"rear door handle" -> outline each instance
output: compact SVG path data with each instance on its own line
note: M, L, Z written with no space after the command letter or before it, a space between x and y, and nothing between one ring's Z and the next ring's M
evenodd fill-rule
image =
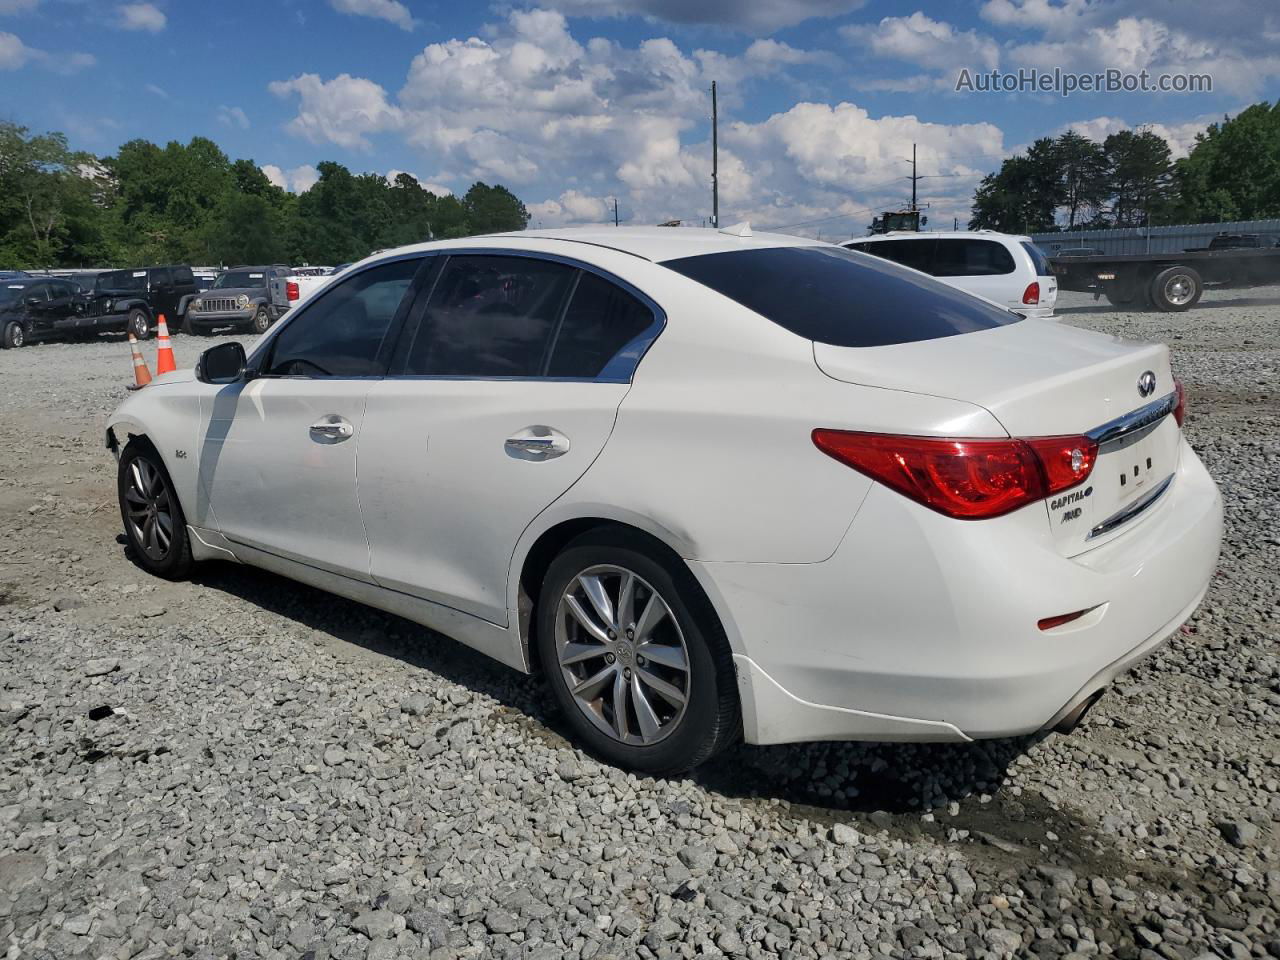
M337 415L329 415L310 426L309 432L312 439L321 443L340 443L354 436L354 426L343 418Z
M535 461L547 460L564 455L570 448L570 442L568 437L552 428L540 424L523 428L504 442L505 453L514 458Z

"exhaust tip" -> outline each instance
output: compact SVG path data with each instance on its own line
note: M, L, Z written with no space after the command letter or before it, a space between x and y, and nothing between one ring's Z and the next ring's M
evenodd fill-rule
M1105 687L1096 691L1074 708L1051 728L1057 733L1064 734L1074 733L1086 715L1104 694Z

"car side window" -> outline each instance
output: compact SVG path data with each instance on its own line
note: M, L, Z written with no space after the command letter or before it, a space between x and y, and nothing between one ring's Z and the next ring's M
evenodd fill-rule
M992 240L955 238L938 240L934 263L933 275L940 277L963 277L1004 275L1015 272L1015 264L1012 256L1003 244Z
M150 281L153 287L163 287L171 285L171 271L167 268L156 268L150 272Z
M542 372L549 342L575 270L557 262L528 257L489 255L450 256L435 285L406 362L405 375L468 377L534 377Z
M935 238L910 238L909 239L876 241L866 244L866 252L926 273L930 272L934 255Z
M421 259L416 258L390 262L365 270L322 292L293 320L287 324L273 342L267 371L268 375L317 377L332 376L379 376L385 371L380 355L383 342L421 264Z
M579 378L596 378L607 372L610 362L630 343L652 326L655 319L653 310L634 296L617 285L593 273L583 270L555 338L547 374L552 377Z
M52 296L55 298L69 297L75 295L80 288L74 282L58 280L49 282L52 289Z
M24 291L23 295L26 300L30 300L34 299L43 302L47 302L50 298L48 282L42 282L28 286Z
M192 270L188 267L184 266L180 266L173 269L173 277L174 283L185 286L194 283L194 276Z

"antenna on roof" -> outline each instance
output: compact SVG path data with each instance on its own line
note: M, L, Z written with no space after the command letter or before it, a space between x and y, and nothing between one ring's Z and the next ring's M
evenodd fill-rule
M743 221L733 225L722 228L718 231L724 234L741 238L751 238L753 235L749 222Z

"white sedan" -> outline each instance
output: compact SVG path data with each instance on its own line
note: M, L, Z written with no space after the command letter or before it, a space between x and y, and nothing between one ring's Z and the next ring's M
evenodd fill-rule
M1182 435L1183 397L1166 349L1020 317L882 259L801 238L708 230L603 228L519 233L431 243L384 252L356 265L262 336L250 356L235 342L206 350L195 370L166 374L126 400L109 420L107 443L117 453L122 518L135 561L157 576L185 577L194 561L225 559L258 566L434 627L520 671L540 670L583 744L614 763L655 774L689 769L739 737L756 744L825 739L960 741L1070 727L1114 677L1173 633L1202 600L1220 552L1221 502L1216 486Z

